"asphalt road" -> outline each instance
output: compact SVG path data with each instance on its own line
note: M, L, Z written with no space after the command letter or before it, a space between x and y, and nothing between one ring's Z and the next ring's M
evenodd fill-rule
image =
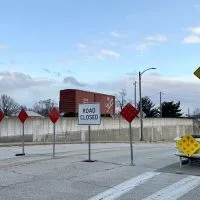
M149 144L141 143L133 145L135 166L130 165L131 161L129 144L92 144L92 151L91 158L96 162L84 162L88 157L87 144L78 144L56 145L56 158L52 160L52 145L34 146L26 146L25 151L26 155L21 157L16 157L15 153L21 153L21 147L0 147L0 200L27 199L54 200L103 200L120 199L124 200L143 199L149 200L166 199L179 199L183 200L194 199L199 199L200 185L200 180L199 163L194 163L191 165L186 164L179 168L179 158L175 156L175 144Z

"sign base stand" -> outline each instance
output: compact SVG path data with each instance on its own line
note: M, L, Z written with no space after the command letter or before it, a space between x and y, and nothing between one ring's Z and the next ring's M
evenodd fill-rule
M137 166L133 163L130 163L130 166Z
M25 153L18 153L20 154L15 154L15 156L25 156Z
M96 162L96 160L85 160L82 162Z

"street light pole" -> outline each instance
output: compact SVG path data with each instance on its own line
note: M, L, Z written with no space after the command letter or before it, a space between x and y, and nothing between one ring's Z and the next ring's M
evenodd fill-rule
M140 104L140 117L141 131L141 139L139 140L143 141L144 140L143 135L143 118L142 103L142 99L141 84L141 78L143 73L147 71L153 69L157 69L155 68L149 68L141 72L139 70L139 90Z
M139 70L139 91L140 105L140 118L141 132L141 136L140 140L143 141L143 119L142 104L141 89L141 73Z

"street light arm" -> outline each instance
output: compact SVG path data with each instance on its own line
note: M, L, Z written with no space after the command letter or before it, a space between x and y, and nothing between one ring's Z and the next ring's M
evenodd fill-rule
M142 72L140 72L140 76L147 71L153 69L157 69L155 68L149 68L147 69Z

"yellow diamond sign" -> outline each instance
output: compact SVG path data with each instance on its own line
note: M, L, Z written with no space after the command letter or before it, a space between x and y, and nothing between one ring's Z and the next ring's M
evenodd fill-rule
M183 136L183 138L177 142L177 146L185 155L189 157L195 153L200 147L200 143L195 140L190 134L185 134L187 135Z
M194 73L194 75L200 79L200 66Z

